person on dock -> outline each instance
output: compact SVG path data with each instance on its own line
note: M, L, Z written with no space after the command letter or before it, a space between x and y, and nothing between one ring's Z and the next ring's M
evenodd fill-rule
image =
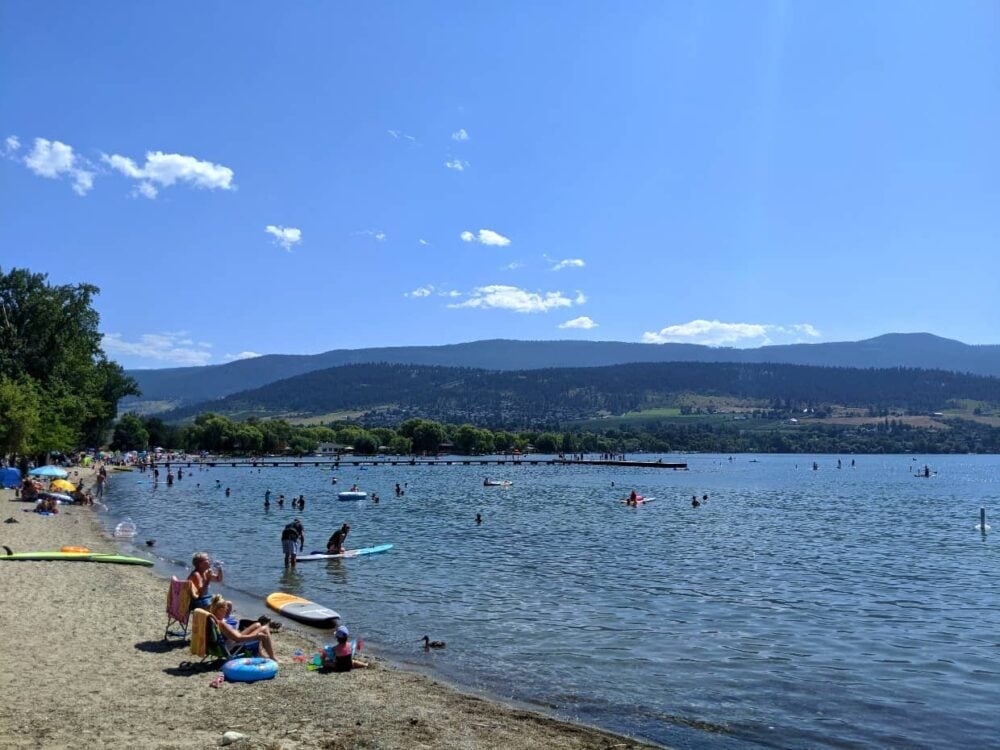
M340 529L334 532L328 541L327 546L327 554L341 554L344 550L343 546L352 526L345 522Z
M283 528L281 537L285 567L296 567L296 557L298 549L304 548L304 530L300 520L297 518Z

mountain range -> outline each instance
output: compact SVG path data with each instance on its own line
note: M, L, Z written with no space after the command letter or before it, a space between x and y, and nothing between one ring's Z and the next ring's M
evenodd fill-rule
M649 344L624 342L486 340L447 345L340 349L313 355L268 355L221 364L195 367L131 370L127 373L137 380L143 396L122 401L121 409L155 413L189 406L307 373L345 365L378 363L470 368L499 371L595 367L634 363L694 362L713 363L778 363L827 367L884 368L900 367L941 370L1000 377L1000 345L971 345L925 333L892 333L861 341L763 346L754 350L686 344Z

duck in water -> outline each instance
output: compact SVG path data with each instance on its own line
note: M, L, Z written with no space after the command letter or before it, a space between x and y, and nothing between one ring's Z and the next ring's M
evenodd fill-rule
M421 639L424 643L425 650L436 649L441 649L446 648L446 643L443 641L434 640L430 640L429 635L424 635L422 639Z

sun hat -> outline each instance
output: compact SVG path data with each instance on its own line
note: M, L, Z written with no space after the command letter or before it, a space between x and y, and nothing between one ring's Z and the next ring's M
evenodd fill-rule
M335 631L334 635L338 638L345 638L349 637L349 632L347 626L339 626Z

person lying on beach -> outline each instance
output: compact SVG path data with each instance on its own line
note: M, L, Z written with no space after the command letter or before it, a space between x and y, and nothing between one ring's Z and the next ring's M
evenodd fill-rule
M198 552L193 556L192 561L193 570L189 575L187 580L191 583L191 609L199 608L207 609L212 599L209 587L212 581L223 582L224 574L221 565L212 570L208 554L204 552Z
M339 626L335 632L335 637L337 642L335 646L325 646L322 652L322 667L334 672L345 672L354 669L367 668L369 663L354 658L354 647L348 642L349 632L345 626Z
M226 620L232 614L232 603L225 599L220 595L216 594L212 598L208 611L217 624L222 635L230 645L247 643L257 641L264 656L273 660L277 661L274 650L269 626L260 622L253 622L241 630L235 628Z
M58 504L55 498L45 497L39 501L34 510L36 513L47 513L58 514Z

